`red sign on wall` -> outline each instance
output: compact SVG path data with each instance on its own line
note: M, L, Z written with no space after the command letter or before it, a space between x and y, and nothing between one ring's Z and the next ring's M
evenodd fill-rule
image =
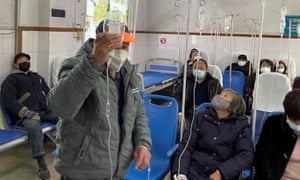
M166 44L167 40L167 38L160 38L160 43L162 44Z

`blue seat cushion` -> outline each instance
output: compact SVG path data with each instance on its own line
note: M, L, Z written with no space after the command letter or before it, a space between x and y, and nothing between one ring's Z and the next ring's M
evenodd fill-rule
M4 144L17 139L21 137L25 136L25 134L21 132L12 131L8 130L0 130L0 145Z
M10 124L10 129L27 130L26 129L23 125L19 124L18 125L12 124L11 126ZM51 126L55 125L49 122L41 122L40 125L41 129Z

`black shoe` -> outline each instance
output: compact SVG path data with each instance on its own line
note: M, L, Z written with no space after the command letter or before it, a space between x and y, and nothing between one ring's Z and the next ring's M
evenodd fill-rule
M50 178L50 173L47 167L42 167L44 168L39 168L38 175L41 180L46 180Z

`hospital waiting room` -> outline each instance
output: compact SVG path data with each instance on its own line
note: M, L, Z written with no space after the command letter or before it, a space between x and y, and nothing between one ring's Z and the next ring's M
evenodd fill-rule
M0 0L0 180L300 180L300 0L50 0Z

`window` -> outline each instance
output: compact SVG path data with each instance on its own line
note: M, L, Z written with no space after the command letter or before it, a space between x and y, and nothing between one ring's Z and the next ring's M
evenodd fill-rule
M128 0L87 0L86 18L85 27L85 41L89 38L95 38L96 34L95 35L96 28L101 21L105 19L106 14L109 10L112 7L117 6L123 13L125 17L126 22L127 24L128 18Z

